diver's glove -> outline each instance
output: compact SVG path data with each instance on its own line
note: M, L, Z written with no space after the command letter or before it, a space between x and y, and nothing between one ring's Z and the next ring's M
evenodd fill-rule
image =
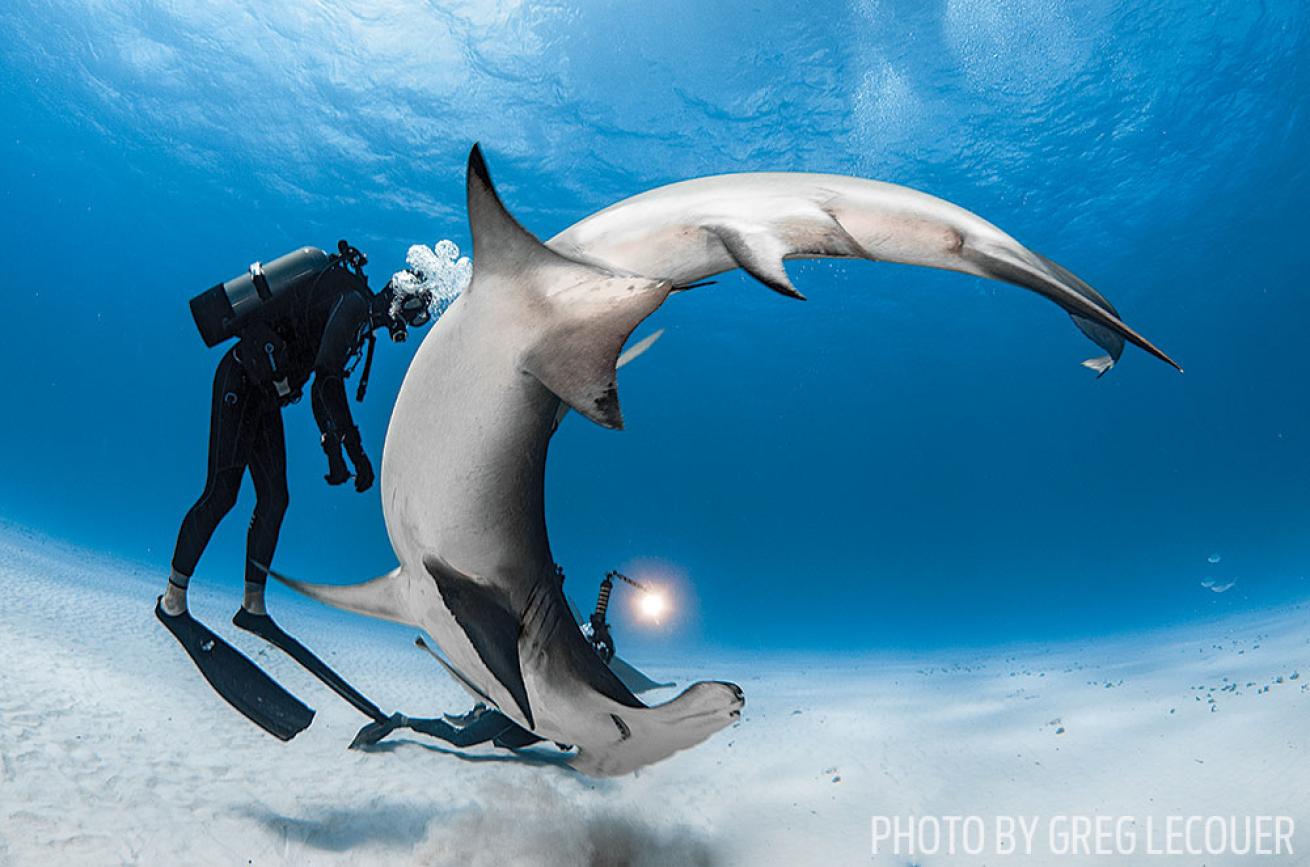
M342 444L355 468L355 488L357 492L364 492L372 486L375 476L372 464L363 449L360 434L357 427L351 426L342 437Z
M329 471L324 477L327 483L334 486L342 484L351 478L342 453L342 438L334 433L323 433L321 437L321 445L327 458Z

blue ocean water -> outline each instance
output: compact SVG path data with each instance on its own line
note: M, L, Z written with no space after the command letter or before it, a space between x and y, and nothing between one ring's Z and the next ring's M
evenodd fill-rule
M960 645L1098 635L1289 603L1310 593L1310 409L1305 398L1310 117L1310 10L1302 2L920 2L780 3L463 2L113 4L12 0L1 9L0 225L9 250L0 286L6 352L0 515L158 568L162 588L179 521L203 485L210 382L220 351L203 348L185 305L191 295L294 246L351 240L370 254L375 287L403 263L407 246L449 238L468 248L462 176L469 145L480 140L509 207L542 238L621 197L688 176L751 170L836 171L908 184L962 204L1084 277L1188 371L1182 376L1133 348L1102 381L1076 363L1097 353L1055 307L1020 289L959 275L868 263L792 263L791 273L810 301L796 304L737 274L671 301L648 322L666 336L619 380L628 429L616 434L571 417L554 440L547 496L553 547L581 598L614 566L671 583L678 609L660 630L620 620L621 639L643 647L852 649ZM286 412L292 502L275 565L296 576L341 582L371 577L393 566L376 493L326 488L314 424L306 404ZM368 401L355 409L369 451L379 458L391 404L416 344L380 347ZM196 580L239 588L249 491L202 559Z

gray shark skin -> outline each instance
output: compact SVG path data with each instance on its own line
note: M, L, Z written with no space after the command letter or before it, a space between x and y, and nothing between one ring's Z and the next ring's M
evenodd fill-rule
M839 176L776 174L723 176L670 185L619 203L582 221L543 246L508 214L496 194L477 146L468 160L468 209L474 244L472 283L433 326L419 348L401 386L386 437L381 469L381 491L387 532L401 566L378 579L346 587L283 580L302 593L339 608L424 628L442 650L448 670L466 689L542 737L578 747L573 766L592 776L621 775L695 745L738 718L745 699L735 684L696 682L670 702L648 708L604 665L576 628L555 571L543 515L547 446L565 406L608 428L622 428L615 369L628 336L678 287L739 266L784 294L797 295L781 265L784 258L830 256L870 258L945 268L1007 280L1036 290L1068 309L1084 332L1107 351L1101 372L1118 359L1125 338L1169 362L1166 356L1120 321L1110 304L1086 285L964 209L905 188Z
M1179 365L1125 323L1107 299L1062 266L1031 251L997 227L957 205L907 187L849 176L796 173L742 173L699 178L664 186L624 200L578 222L549 240L548 246L570 258L627 273L664 277L682 286L740 267L778 293L803 300L784 270L784 258L858 258L951 270L1006 282L1033 290L1064 308L1084 334L1104 349L1107 355L1083 363L1102 375L1120 359L1125 339L1180 370Z

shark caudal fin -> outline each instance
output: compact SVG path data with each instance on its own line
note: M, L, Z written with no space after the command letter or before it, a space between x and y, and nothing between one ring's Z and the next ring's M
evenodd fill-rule
M407 625L416 625L405 604L404 584L406 580L400 566L386 574L365 582L347 585L316 584L296 580L261 565L255 564L264 572L286 586L306 596L336 608Z
M1086 360L1081 365L1097 373L1097 378L1103 376L1117 363L1123 352L1124 338L1109 327L1078 314L1070 313L1071 319L1083 334L1106 351L1106 355ZM1042 266L1066 286L1076 293L1098 305L1116 318L1121 318L1119 312L1110 301L1083 280L1058 263L1038 253L1032 253Z
M467 179L468 210L473 241L473 276L466 295L472 299L492 294L511 295L539 322L521 360L522 366L570 407L600 425L611 428L623 427L617 393L616 368L621 349L636 326L661 305L672 289L671 281L624 275L571 260L547 248L508 213L495 190L479 147L475 145L470 154Z
M966 247L961 256L980 268L984 276L1021 286L1041 294L1064 308L1081 332L1105 351L1107 355L1085 361L1083 365L1103 376L1122 356L1125 340L1132 343L1182 372L1182 368L1170 357L1120 319L1117 312L1107 299L1085 282L1057 263L1012 242L1007 244L990 243Z

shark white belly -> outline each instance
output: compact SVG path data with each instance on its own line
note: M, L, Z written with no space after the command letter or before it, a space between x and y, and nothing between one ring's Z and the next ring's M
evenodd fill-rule
M698 682L666 704L648 708L624 687L587 644L570 615L555 569L545 526L544 482L547 451L561 401L600 425L622 427L616 384L616 359L633 329L679 287L739 266L781 293L798 296L781 265L785 258L826 256L871 258L944 268L1006 280L1039 292L1063 306L1108 355L1095 363L1102 373L1118 359L1125 338L1168 362L1168 357L1123 323L1106 300L1067 271L1028 250L984 220L945 201L895 185L829 175L764 174L721 176L676 184L634 197L588 217L543 246L504 211L477 147L469 157L468 204L474 243L473 281L428 333L405 376L388 430L380 474L384 516L400 568L371 582L348 586L289 584L331 605L421 627L431 635L466 688L542 737L579 747L574 766L596 776L626 773L698 743L738 718L744 700L740 689L726 682Z

